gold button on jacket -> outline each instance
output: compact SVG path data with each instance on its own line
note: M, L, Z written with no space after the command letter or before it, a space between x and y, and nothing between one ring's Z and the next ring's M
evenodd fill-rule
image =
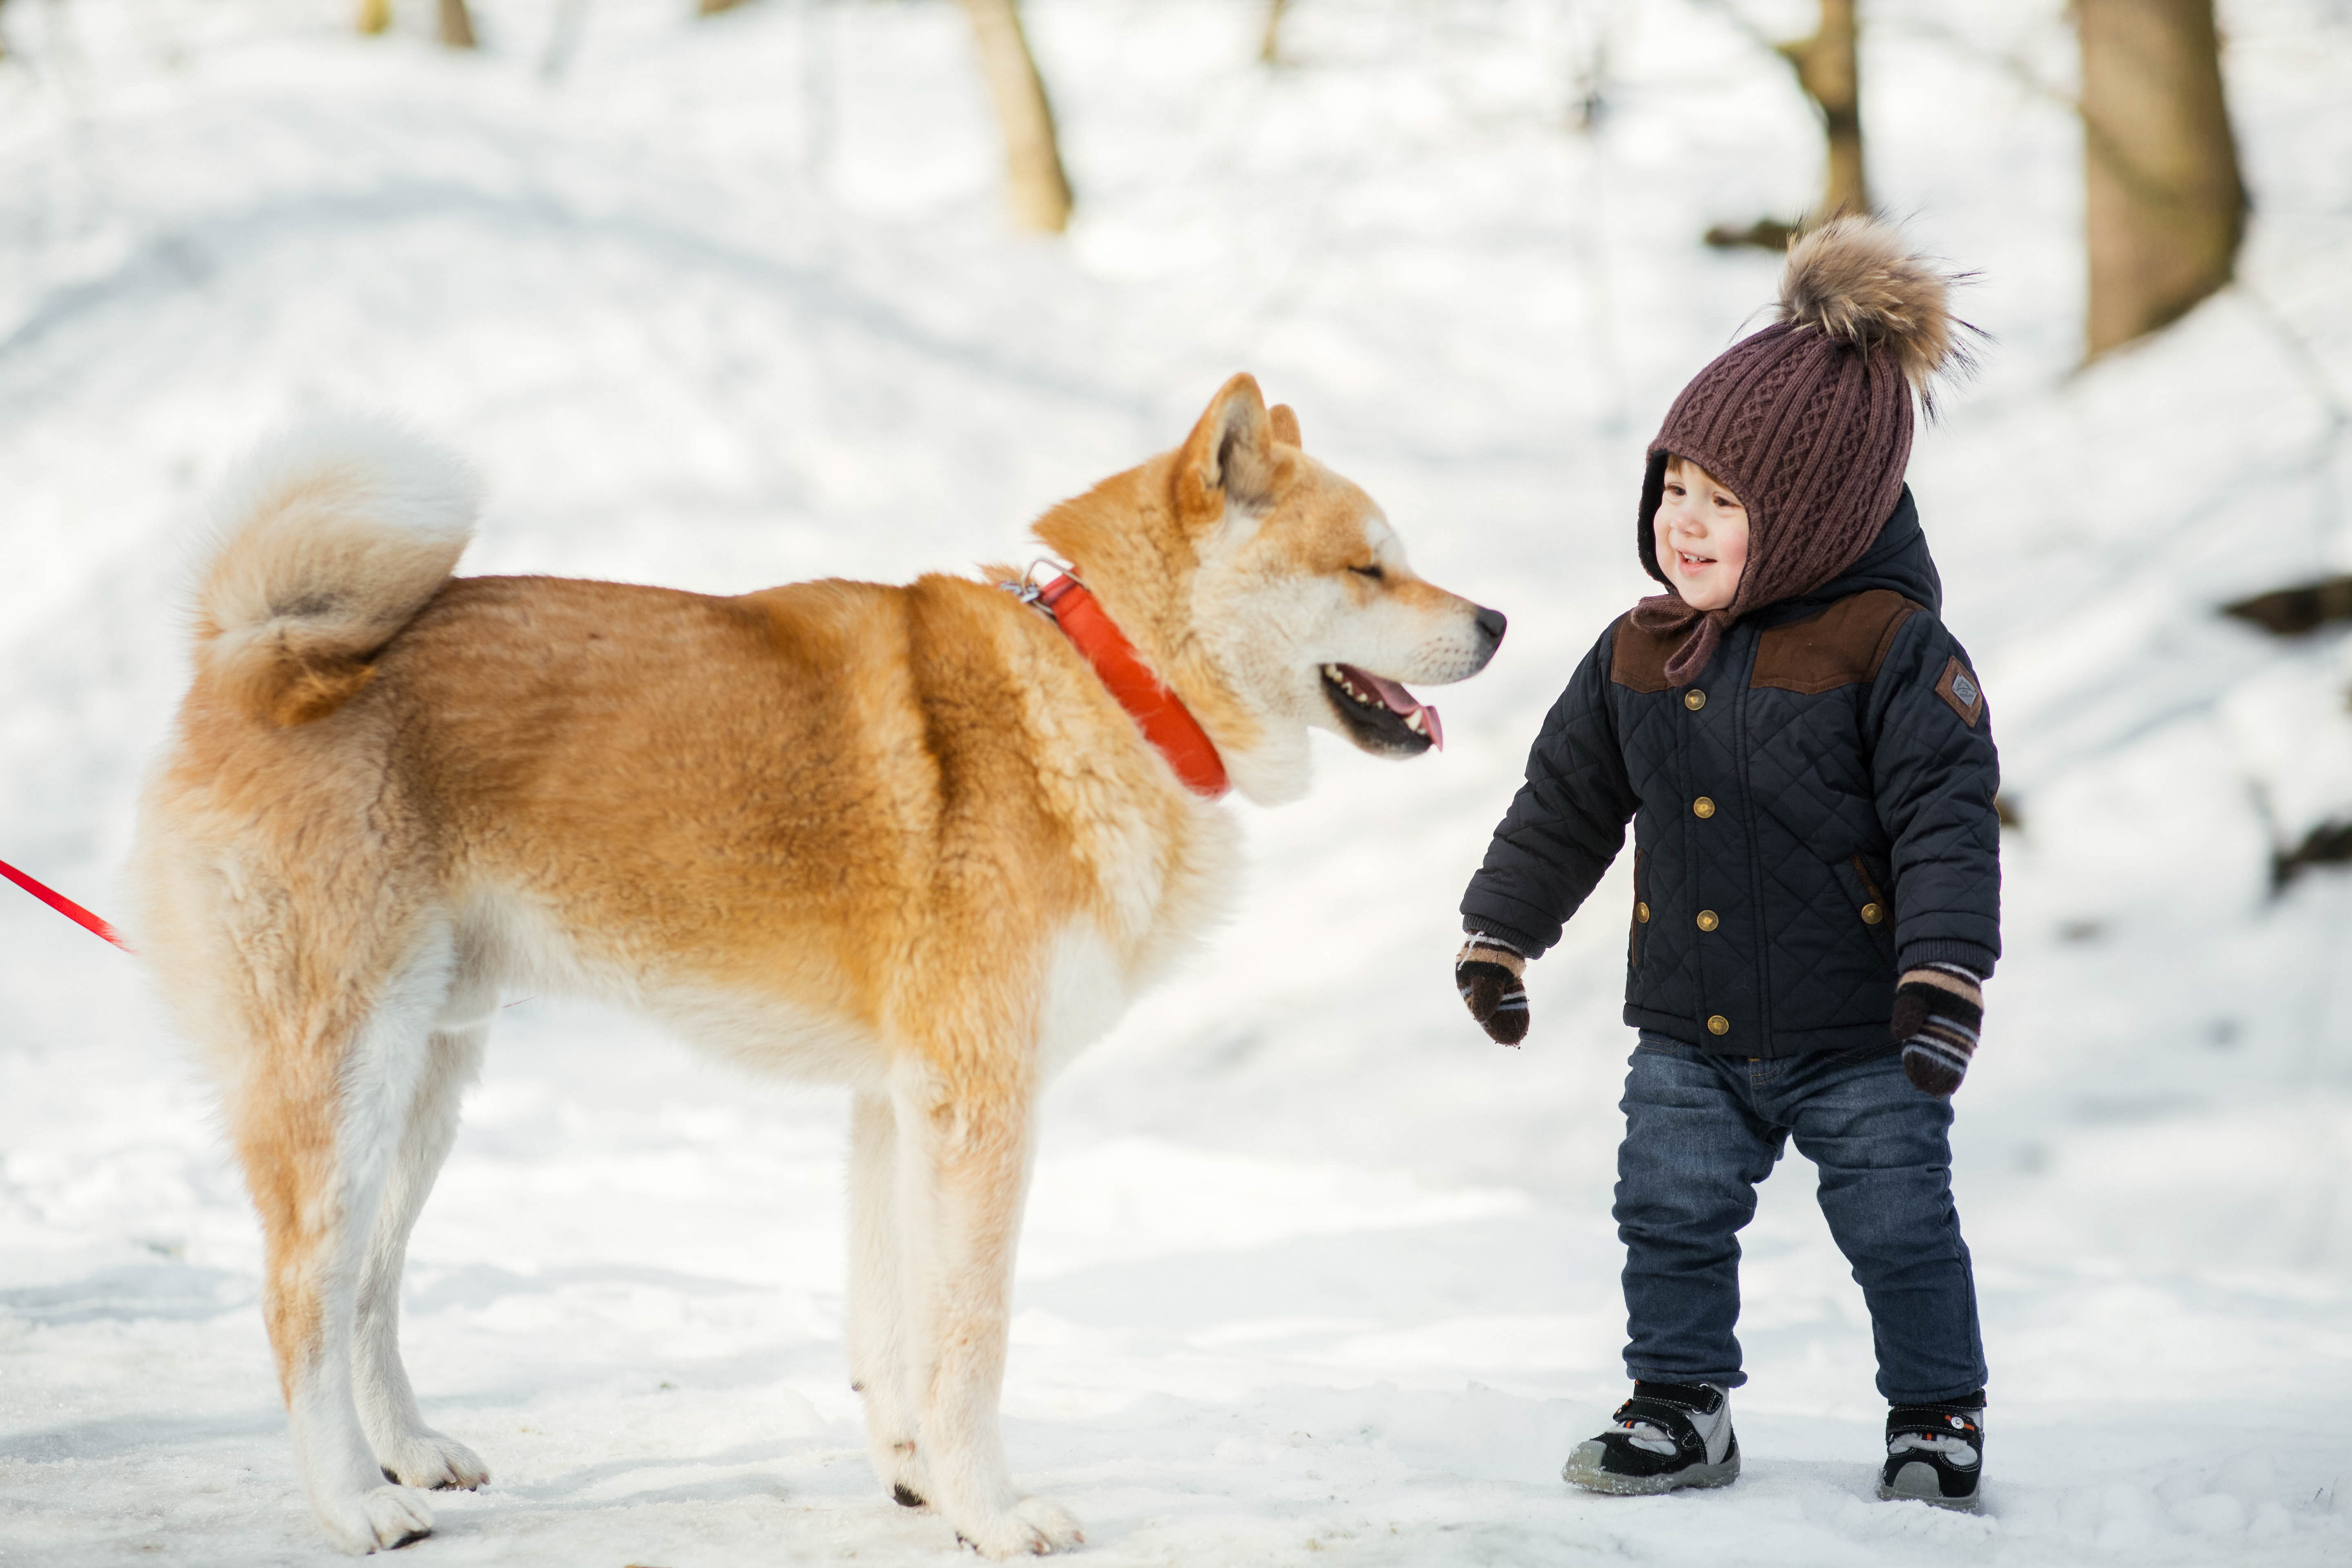
M1694 801L1692 808L1695 815L1701 819L1712 818L1716 812L1716 805L1710 797L1701 795Z
M1882 922L1884 916L1883 907L1875 902L1864 904L1860 911L1862 919L1865 924L1875 925Z
M1718 928L1720 921L1717 912L1710 910L1703 910L1696 915L1696 923L1701 931L1713 931Z
M1646 902L1637 902L1634 912L1637 922L1647 923L1651 918L1651 912L1650 908Z
M1706 693L1699 689L1694 689L1687 692L1684 700L1685 705L1688 710L1696 711L1703 708L1707 700Z
M1719 1037L1728 1033L1730 1026L1729 1019L1720 1015L1710 1016L1706 1022L1706 1026L1711 1033Z

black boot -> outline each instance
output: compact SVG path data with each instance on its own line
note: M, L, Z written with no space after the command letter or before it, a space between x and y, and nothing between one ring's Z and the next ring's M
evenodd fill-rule
M1895 1405L1889 1411L1886 1426L1887 1453L1876 1494L1883 1500L1916 1500L1944 1508L1973 1512L1979 1509L1983 1447L1982 1417L1985 1397L1981 1390L1951 1401Z
M1575 1447L1563 1471L1563 1479L1590 1490L1620 1495L1656 1494L1688 1487L1712 1488L1727 1485L1740 1473L1739 1451L1728 1412L1727 1392L1716 1384L1693 1385L1637 1382L1632 1397L1614 1413L1612 1428Z

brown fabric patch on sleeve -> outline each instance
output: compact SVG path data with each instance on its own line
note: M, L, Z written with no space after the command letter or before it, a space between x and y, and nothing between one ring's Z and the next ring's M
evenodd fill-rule
M1874 681L1903 623L1923 607L1891 590L1879 589L1851 595L1802 620L1768 629L1760 636L1750 687L1773 688L1815 695L1843 686Z
M1613 683L1638 692L1654 692L1667 689L1666 664L1684 634L1652 634L1635 627L1629 614L1618 621L1613 640L1611 679Z
M1949 658L1935 690L1937 694L1947 701L1968 727L1974 730L1982 716L1984 705L1983 694L1977 679L1956 655Z

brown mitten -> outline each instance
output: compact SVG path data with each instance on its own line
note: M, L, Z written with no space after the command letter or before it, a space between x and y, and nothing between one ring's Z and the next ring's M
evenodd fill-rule
M1899 982L1890 1021L1890 1034L1904 1046L1902 1058L1906 1076L1918 1089L1942 1099L1952 1095L1963 1080L1979 1037L1983 1015L1979 976L1957 964L1936 963L1906 972Z
M1516 1047L1527 1035L1529 1018L1528 999L1522 983L1527 958L1509 943L1484 933L1473 933L1457 955L1455 968L1457 988L1473 1016L1496 1042Z

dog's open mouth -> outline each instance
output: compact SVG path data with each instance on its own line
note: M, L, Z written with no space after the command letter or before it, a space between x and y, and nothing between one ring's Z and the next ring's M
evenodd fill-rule
M1444 744L1438 711L1419 702L1402 685L1349 665L1333 663L1321 667L1322 687L1349 736L1361 750L1401 755L1413 755Z

